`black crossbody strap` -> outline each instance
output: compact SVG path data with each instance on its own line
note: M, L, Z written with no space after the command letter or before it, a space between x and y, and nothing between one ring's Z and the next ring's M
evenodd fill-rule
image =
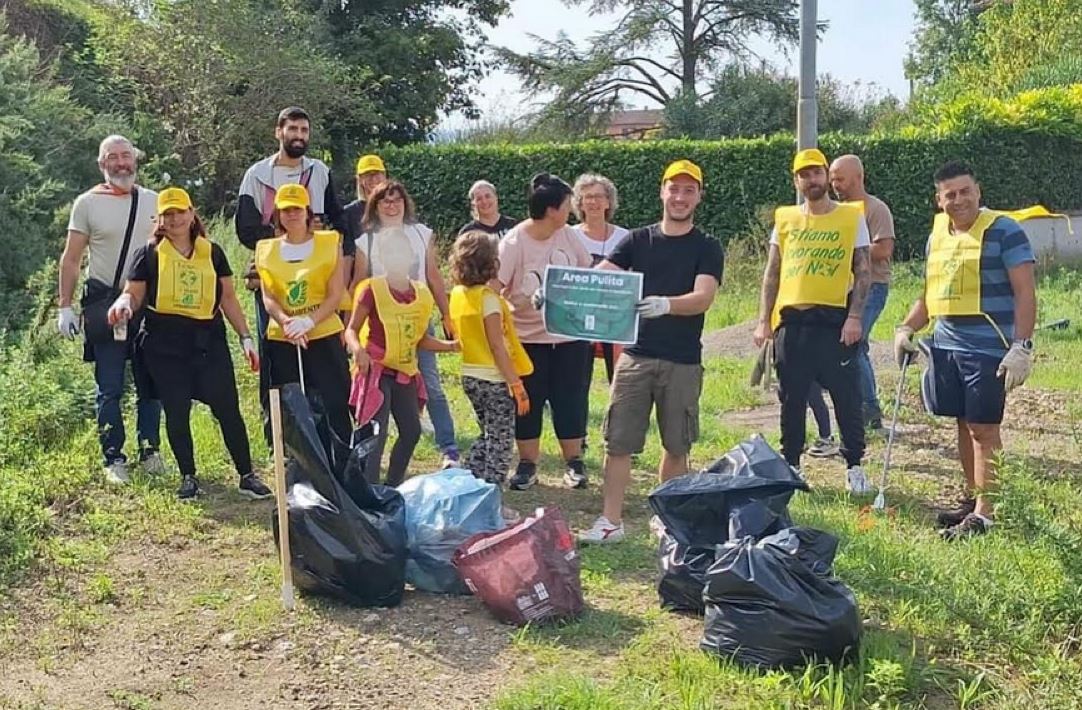
M119 290L128 253L138 210L139 190L139 186L133 186L131 193L131 205L123 242L116 269L112 286L114 292Z

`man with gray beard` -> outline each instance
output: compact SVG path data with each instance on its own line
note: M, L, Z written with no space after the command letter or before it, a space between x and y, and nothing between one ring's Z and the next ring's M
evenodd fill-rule
M58 328L62 336L72 339L85 329L84 360L94 363L97 422L106 478L110 483L124 484L129 481L127 458L124 453L125 433L121 404L125 389L126 362L132 358L132 343L138 330L138 322L128 323L126 329L110 329L104 319L106 310L119 292L135 251L147 242L155 230L157 193L136 184L138 151L128 139L119 135L110 135L99 146L98 163L105 182L78 196L72 207L65 248L60 261ZM132 369L136 386L136 422L139 460L145 472L155 474L164 472L164 465L159 454L161 405L152 395L148 377L142 376L143 370L133 361ZM74 311L72 303L85 252L87 259L81 318Z

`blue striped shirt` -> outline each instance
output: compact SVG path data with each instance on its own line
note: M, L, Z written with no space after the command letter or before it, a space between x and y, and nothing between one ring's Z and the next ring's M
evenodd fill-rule
M981 308L995 323L1008 343L1014 338L1014 296L1007 270L1035 261L1033 250L1023 229L1015 220L999 215L984 233L980 266ZM933 334L933 341L936 346L948 350L975 352L1000 357L1006 353L1007 348L996 329L982 316L955 316L937 318ZM926 248L926 258L931 242L930 236Z

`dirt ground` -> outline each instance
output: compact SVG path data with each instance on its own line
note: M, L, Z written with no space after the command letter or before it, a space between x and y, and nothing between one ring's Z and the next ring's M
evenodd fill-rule
M306 598L294 614L281 613L276 597L274 550L269 533L271 505L243 503L221 487L211 487L198 539L133 539L106 563L115 591L108 604L58 603L65 595L86 602L86 575L75 571L45 573L0 604L0 707L9 708L256 710L266 708L443 708L481 708L502 689L541 669L514 647L514 630L493 620L473 597L446 597L409 591L402 605L394 609L354 609L332 602ZM948 498L957 492L952 425L921 414L916 387L909 387L895 455L897 475L927 478L929 497ZM1063 442L1076 435L1078 423L1069 421L1067 395L1022 389L1013 396L1005 440L1009 451L1036 457L1049 473L1069 471L1076 463L1046 453L1065 450ZM566 492L553 480L515 501L516 507L558 502L574 524L582 524L597 507L598 489ZM743 357L752 354L749 323L710 334L705 340L708 352ZM764 406L722 415L730 426L772 432L777 428L777 405L764 393ZM892 391L896 378L887 347L877 343L872 351L883 375L882 385ZM648 570L628 581L643 592L633 602L644 612L655 605ZM811 461L808 465L810 479L840 475L841 463ZM642 530L649 515L643 503L629 509L629 525ZM869 469L877 476L883 441L878 439L869 455Z

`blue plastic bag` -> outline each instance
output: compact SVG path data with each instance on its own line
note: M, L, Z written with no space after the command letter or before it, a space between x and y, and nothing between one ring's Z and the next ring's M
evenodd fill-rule
M412 477L397 488L405 500L408 553L406 564L406 581L421 591L468 595L469 591L450 562L455 549L474 534L501 530L504 526L501 514L501 494L498 486L476 478L468 471L460 469L447 469L436 473Z

